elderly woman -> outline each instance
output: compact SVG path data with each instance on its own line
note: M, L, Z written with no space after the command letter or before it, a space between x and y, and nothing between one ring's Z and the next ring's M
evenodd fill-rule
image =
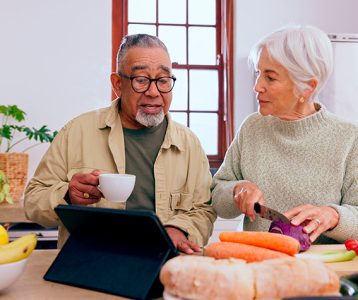
M358 126L349 123L339 119L324 108L318 101L318 95L332 71L332 47L327 35L317 28L310 26L292 26L274 32L263 39L251 50L250 59L254 66L257 76L255 90L260 111L251 115L245 120L226 154L224 162L214 178L212 187L213 193L213 205L220 217L233 218L242 213L246 216L244 222L244 230L259 231L267 231L271 222L255 216L254 203L259 202L284 213L294 225L303 225L312 242L321 243L341 243L350 238L358 239Z

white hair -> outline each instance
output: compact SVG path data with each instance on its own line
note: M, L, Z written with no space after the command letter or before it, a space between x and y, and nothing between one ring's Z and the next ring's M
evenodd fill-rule
M161 48L169 55L167 47L165 45L158 37L146 34L134 34L132 35L128 35L123 37L117 54L117 72L121 69L125 55L128 51L129 49L137 47L142 48L157 48L155 47Z
M256 44L249 53L249 60L256 68L260 57L262 49L265 48L272 59L284 67L288 71L289 75L295 86L296 97L300 97L304 91L311 88L308 83L311 79L317 79L317 86L309 98L309 100L318 101L318 95L324 85L332 72L333 66L333 54L332 45L326 33L316 27L308 25L302 26L287 26L271 33Z
M163 109L158 113L156 114L148 114L144 112L143 112L141 108L139 108L136 115L136 121L146 127L155 127L162 123L165 117Z

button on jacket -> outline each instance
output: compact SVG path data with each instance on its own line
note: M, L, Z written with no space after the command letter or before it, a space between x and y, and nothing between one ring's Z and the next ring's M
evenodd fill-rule
M114 100L110 107L82 114L65 125L56 137L41 161L33 177L26 188L24 205L26 214L29 219L44 226L59 226L59 246L62 246L68 234L54 211L55 207L60 204L67 204L64 198L68 190L68 184L74 174L79 172L88 173L96 169L106 173L125 173L125 149L123 131L118 110L118 100ZM154 165L155 189L155 207L156 213L163 224L177 227L187 233L190 240L202 246L206 244L211 234L216 215L210 203L210 190L211 178L208 161L197 137L187 128L171 120L167 113L168 124L167 131ZM124 209L124 204L111 202L102 199L97 203L90 206Z

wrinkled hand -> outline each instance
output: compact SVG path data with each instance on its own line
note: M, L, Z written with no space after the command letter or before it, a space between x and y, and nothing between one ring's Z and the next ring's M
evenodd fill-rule
M183 232L177 228L168 226L169 227L165 227L166 230L173 243L178 250L184 253L189 254L194 254L192 253L197 252L201 251L200 247L194 243L188 240Z
M330 207L326 206L314 206L310 204L305 204L293 208L289 210L284 214L288 217L293 225L300 225L300 224L304 226L304 230L310 237L311 242L313 242L324 232L328 230L332 229L337 225L339 220L339 216L338 212L334 209Z
M249 217L250 221L254 221L256 214L254 208L254 204L257 202L263 205L264 203L264 194L255 183L249 182L242 182L235 185L233 192L233 200L242 213Z
M95 170L90 173L78 173L74 174L69 184L69 194L70 200L72 204L86 205L95 203L99 201L103 196L101 192L97 188L99 181L99 176L102 172Z

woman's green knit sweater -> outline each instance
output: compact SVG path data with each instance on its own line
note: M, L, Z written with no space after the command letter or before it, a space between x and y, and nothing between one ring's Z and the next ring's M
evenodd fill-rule
M256 183L264 194L266 205L282 212L299 205L308 203L319 206L330 206L337 210L340 217L338 225L333 229L324 233L316 243L341 243L350 238L358 239L358 126L341 120L321 107L319 111L303 119L295 121L286 121L270 116L263 116L258 113L251 114L244 122L227 152L223 163L213 180L213 205L219 216L223 218L234 218L241 213L233 202L233 188L240 181L248 181ZM257 218L252 222L245 217L244 230L257 231L267 231L269 226L270 222L261 218Z

